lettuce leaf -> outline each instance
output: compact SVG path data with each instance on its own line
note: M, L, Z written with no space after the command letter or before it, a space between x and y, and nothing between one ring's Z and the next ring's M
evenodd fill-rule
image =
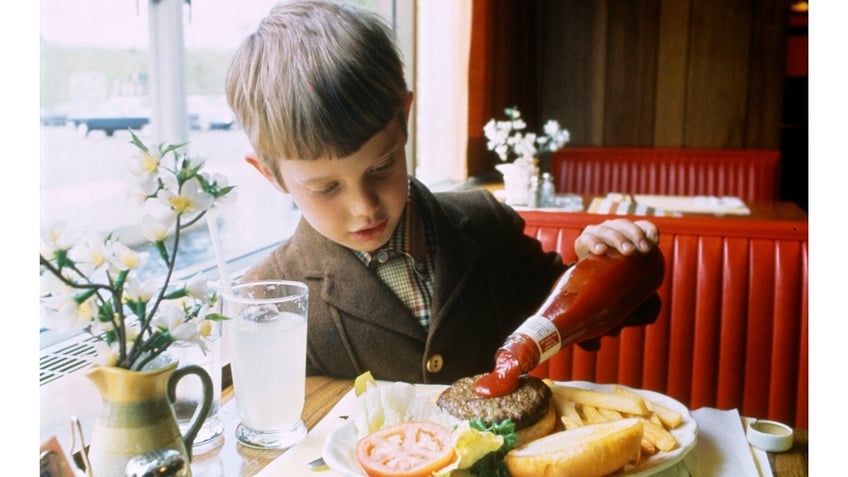
M473 474L479 477L510 477L510 474L503 460L505 456L516 445L517 437L514 424L510 419L489 425L484 421L480 419L475 419L468 422L471 428L484 432L490 432L503 437L504 442L499 449L486 455L476 462L470 469Z

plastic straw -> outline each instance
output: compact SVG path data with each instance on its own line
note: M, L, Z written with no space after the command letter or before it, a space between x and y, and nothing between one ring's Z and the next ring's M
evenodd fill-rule
M206 215L207 223L211 238L214 252L219 272L219 276L224 292L228 295L232 295L231 283L229 274L226 265L220 241L217 224L217 214L213 209L209 209Z

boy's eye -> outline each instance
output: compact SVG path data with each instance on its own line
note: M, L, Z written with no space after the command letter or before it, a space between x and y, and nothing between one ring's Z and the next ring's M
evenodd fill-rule
M375 174L379 174L385 172L389 170L394 166L396 162L394 156L385 162L372 168L371 172Z
M318 195L327 195L333 192L337 187L337 183L332 183L316 189L311 189L311 193Z

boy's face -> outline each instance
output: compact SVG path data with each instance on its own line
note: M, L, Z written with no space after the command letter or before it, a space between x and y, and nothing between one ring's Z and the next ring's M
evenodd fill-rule
M406 203L408 184L405 151L405 135L398 120L392 120L386 128L375 135L356 152L342 159L324 158L313 160L283 159L278 164L284 183L278 185L289 193L309 224L327 238L346 247L361 251L371 252L385 244L394 232Z

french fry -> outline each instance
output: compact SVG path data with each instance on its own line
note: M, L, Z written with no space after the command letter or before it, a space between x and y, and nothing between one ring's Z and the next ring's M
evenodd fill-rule
M623 413L646 417L651 413L646 404L644 399L639 396L635 396L590 390L575 387L565 386L554 386L552 389L553 393L560 398L582 405L615 410Z
M649 418L649 420L657 425L665 427L662 421L659 417L655 412L652 412Z
M659 451L655 444L651 440L647 438L644 435L640 444L641 455L644 457L649 457L655 455Z
M640 459L644 459L662 452L668 452L680 446L669 430L677 427L682 423L683 417L680 413L666 406L646 398L631 390L616 385L610 392L592 390L546 382L552 391L554 401L559 412L560 420L566 430L573 429L587 425L614 421L637 416L643 421L644 431L640 446Z
M571 401L556 402L560 413L560 419L566 429L573 429L585 425L576 408L576 404Z
M654 422L648 419L644 419L644 437L656 446L659 450L667 452L672 450L677 447L677 442L673 435L661 425Z
M594 424L606 422L610 420L601 415L601 414L595 406L582 405L580 409L584 418L587 423Z
M597 408L598 413L607 420L609 421L622 419L625 417L621 413L617 411L612 409L602 408Z
M648 409L657 415L667 429L676 429L682 422L683 416L678 412L663 405L655 402L649 399L645 399L645 402ZM635 396L639 396L638 394L628 389L623 388L615 385L614 392L621 395Z

